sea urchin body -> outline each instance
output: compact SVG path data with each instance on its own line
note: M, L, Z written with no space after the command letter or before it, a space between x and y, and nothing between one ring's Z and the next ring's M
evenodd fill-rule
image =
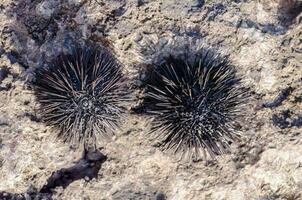
M43 120L49 125L55 128L58 132L58 136L66 142L74 144L83 144L85 148L89 146L95 147L96 142L99 137L109 136L113 134L120 121L121 116L124 112L124 103L127 97L125 86L125 80L122 75L121 66L116 60L109 50L102 47L89 46L89 47L74 49L73 53L69 54L63 54L48 67L39 69L36 74L35 93L40 106L39 110Z
M245 89L241 86L240 79L236 78L235 73L235 69L228 63L227 59L222 58L211 51L204 50L201 54L196 57L195 61L191 63L183 60L170 57L162 65L156 66L148 81L146 91L145 105L147 113L154 117L150 134L160 140L159 143L163 150L168 150L188 156L192 158L198 158L202 155L206 156L207 151L212 157L226 152L230 143L239 138L240 133L237 131L238 121L242 114L240 106L244 105L247 96Z

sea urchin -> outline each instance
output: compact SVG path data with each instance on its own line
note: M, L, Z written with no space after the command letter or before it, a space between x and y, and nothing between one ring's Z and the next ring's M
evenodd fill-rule
M246 91L242 86L240 79L235 77L235 69L229 64L228 60L210 50L202 50L200 54L195 58L193 62L186 61L172 57L167 58L163 64L155 67L148 80L145 93L146 95L144 103L147 113L154 117L150 134L160 140L159 145L164 150L168 150L193 158L200 158L200 154L206 156L208 151L211 157L225 153L228 149L230 143L239 138L240 133L237 129L238 121L243 113L240 107L245 104L247 98Z
M124 112L124 103L127 99L127 91L125 88L125 80L122 75L121 66L109 50L100 46L76 47L71 54L62 54L48 67L38 69L36 73L35 93L40 106L39 110L43 120L49 125L55 128L58 132L58 136L66 142L78 145L83 144L85 148L95 147L97 138L112 135L119 123L121 116Z

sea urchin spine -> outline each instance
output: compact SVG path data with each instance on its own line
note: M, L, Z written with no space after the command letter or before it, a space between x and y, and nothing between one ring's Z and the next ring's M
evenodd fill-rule
M120 122L121 116L124 112L124 102L127 101L127 93L125 81L122 74L121 66L109 50L99 46L88 46L80 48L75 48L71 54L63 54L48 67L38 69L36 74L35 93L40 106L39 110L43 120L58 131L58 136L66 142L78 145L83 144L85 148L95 147L96 142L98 138L112 135Z
M239 138L240 133L237 129L239 124L237 121L241 117L243 113L240 107L245 104L247 99L246 90L242 87L240 79L236 78L235 73L235 69L224 59L210 50L203 50L192 63L183 60L170 57L162 65L156 66L147 82L146 95L144 103L147 113L154 117L152 122L151 135L159 139L159 144L163 150L171 150L175 153L180 153L191 158L200 158L200 154L206 156L207 152L212 157L226 152L230 143Z

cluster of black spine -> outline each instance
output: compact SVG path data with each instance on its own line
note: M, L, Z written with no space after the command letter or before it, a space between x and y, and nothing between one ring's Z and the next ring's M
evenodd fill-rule
M123 77L121 64L115 58L111 51L101 46L89 45L91 46L78 47L73 49L72 53L62 54L47 67L39 68L36 73L35 92L37 99L40 104L39 112L42 116L45 123L55 128L58 133L58 137L67 142L78 145L80 144L87 148L95 148L96 143L100 137L103 138L112 135L116 130L119 125L125 110L124 105L128 98L125 78Z
M152 126L150 133L158 141L161 148L165 151L171 151L182 156L187 156L197 159L208 154L212 157L227 152L231 143L239 139L241 133L238 130L240 118L242 117L243 113L241 106L245 105L248 96L246 90L241 85L241 80L236 77L236 72L233 66L229 64L228 59L224 58L210 50L202 50L195 58L193 62L188 61L172 57L167 58L163 64L155 66L147 82L147 87L145 93L145 101L144 103L147 113L153 117Z

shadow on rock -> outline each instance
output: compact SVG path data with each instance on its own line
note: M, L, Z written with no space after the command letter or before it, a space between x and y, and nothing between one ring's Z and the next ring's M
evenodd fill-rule
M75 165L68 168L64 168L57 171L52 174L50 178L48 178L47 183L47 184L43 186L40 192L43 193L51 193L51 190L57 187L61 187L65 188L71 183L74 181L88 177L90 181L90 179L97 178L98 174L99 171L103 162L108 158L99 151L93 151L95 152L91 152L85 153L85 154L82 159L79 160Z

